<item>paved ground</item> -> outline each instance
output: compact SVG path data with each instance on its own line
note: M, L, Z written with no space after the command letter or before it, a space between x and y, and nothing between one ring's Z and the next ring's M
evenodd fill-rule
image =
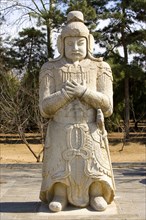
M115 201L110 205L106 211L101 213L93 211L89 208L85 209L79 209L71 207L64 211L60 213L49 213L48 208L39 201L39 193L41 182L41 164L32 164L30 165L26 164L21 165L1 165L1 181L0 179L1 187L0 195L1 199L0 210L1 211L0 218L2 220L60 220L64 220L68 219L73 220L88 220L86 219L95 220L144 220L146 217L145 211L146 203L146 164L113 164L116 184L117 189Z

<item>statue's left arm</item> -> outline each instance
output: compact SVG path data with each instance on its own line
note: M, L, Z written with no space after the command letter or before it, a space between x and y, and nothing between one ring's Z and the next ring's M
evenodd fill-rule
M102 71L97 78L96 86L97 90L98 91L94 91L92 90L87 88L81 99L96 109L101 109L105 117L107 117L111 115L113 111L113 88L112 81L113 81L111 69L109 65L105 62L102 62Z

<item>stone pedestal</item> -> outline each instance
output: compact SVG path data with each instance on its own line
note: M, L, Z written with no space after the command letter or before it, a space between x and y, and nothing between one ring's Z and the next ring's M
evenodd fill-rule
M117 207L114 201L107 207L107 208L104 212L99 212L95 211L90 207L84 208L80 208L82 209L73 206L69 206L64 210L61 212L54 213L50 211L49 212L48 206L42 203L38 211L38 214L42 219L43 215L46 219L48 217L49 220L79 220L77 219L84 220L90 220L94 219L99 220L103 219L107 220L111 219L111 220L115 218L113 217L118 215Z

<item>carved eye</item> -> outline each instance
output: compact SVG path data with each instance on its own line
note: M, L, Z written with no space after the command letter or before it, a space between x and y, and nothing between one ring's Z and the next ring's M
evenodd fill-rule
M72 43L74 42L70 41L66 43L69 45L67 46L72 46L74 44Z
M78 44L77 42L78 46L80 46L84 45L85 41L81 40L83 41L79 41Z

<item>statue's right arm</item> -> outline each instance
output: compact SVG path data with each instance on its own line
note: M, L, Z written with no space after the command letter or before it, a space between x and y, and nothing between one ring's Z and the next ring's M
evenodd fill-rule
M55 82L52 70L49 67L49 63L47 63L43 65L40 72L39 83L39 105L40 111L42 116L46 118L52 118L57 111L70 101L70 97L68 96L66 92L63 88L59 91L56 91L55 88Z

